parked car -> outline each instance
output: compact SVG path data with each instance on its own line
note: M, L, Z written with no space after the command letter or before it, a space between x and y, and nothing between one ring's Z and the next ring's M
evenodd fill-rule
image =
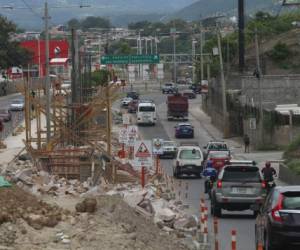
M196 94L201 94L201 85L199 84L192 84L188 87Z
M178 177L179 177L183 174L191 175L195 175L200 178L201 178L201 174L203 170L203 155L201 150L199 146L191 144L190 145L186 144L187 145L182 145L178 147L178 149L173 167L173 176L177 178Z
M174 127L175 129L175 138L194 138L194 127L189 123L179 123Z
M12 118L11 111L7 109L0 109L0 119L5 122L11 121Z
M229 151L209 151L209 152L207 156L207 160L210 160L212 162L212 166L219 172L224 166L226 162L227 162L231 159Z
M255 227L256 245L260 239L265 250L282 249L290 249L289 246L294 244L300 245L300 186L277 186L270 192L262 206L254 205L254 212L258 212Z
M205 147L204 145L204 151L205 149L204 154L206 160L208 154L209 154L210 151L229 151L229 155L230 153L230 151L228 145L227 146L226 142L222 141L209 141Z
M165 94L172 94L177 92L178 90L174 83L165 83L162 88L162 93Z
M129 104L133 99L130 97L124 97L121 101L121 106L127 108Z
M164 141L163 144L163 154L159 156L161 157L159 158L169 158L174 159L176 157L177 149L177 143L173 141Z
M217 180L214 184L211 190L211 214L218 217L222 216L222 209L233 211L240 211L250 209L251 205L256 204L262 204L266 195L266 186L261 173L259 169L253 161L232 161L227 165L225 165L219 174Z
M137 99L133 99L128 105L128 113L136 113L137 111L139 101Z
M10 105L9 110L14 111L23 111L24 109L25 103L24 105L24 100L22 99L15 99L17 100L13 100Z
M134 100L138 100L139 98L139 93L135 91L131 91L127 93L127 97L129 97L133 99Z
M183 92L183 96L185 96L189 99L195 99L196 98L196 94L192 91L194 90L186 90Z

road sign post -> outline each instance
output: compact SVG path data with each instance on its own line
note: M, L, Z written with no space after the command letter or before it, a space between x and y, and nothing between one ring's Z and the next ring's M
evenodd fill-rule
M163 144L164 140L163 139L155 138L154 138L152 142L153 146L153 154L156 155L156 169L155 173L156 175L159 174L159 166L160 162L159 159L159 155L163 154Z
M149 54L147 55L105 55L101 57L101 64L155 64L159 63L160 59L159 55L155 54Z

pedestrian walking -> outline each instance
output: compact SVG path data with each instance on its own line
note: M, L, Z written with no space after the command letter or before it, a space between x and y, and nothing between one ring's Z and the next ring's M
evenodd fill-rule
M246 133L244 136L244 143L245 149L245 153L249 153L250 151L250 139L248 135Z

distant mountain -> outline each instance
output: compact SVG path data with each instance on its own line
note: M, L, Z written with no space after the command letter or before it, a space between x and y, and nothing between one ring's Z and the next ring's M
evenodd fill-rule
M49 10L51 17L51 24L55 25L64 23L73 18L83 18L87 16L99 16L109 18L114 25L120 25L125 26L130 22L138 21L147 19L151 21L160 19L160 17L174 12L197 1L198 0L126 0L48 0ZM41 17L43 14L44 1L38 0L1 0L0 9L0 14L6 16L11 20L15 22L22 28L31 29L41 28L43 24ZM13 10L4 9L3 6L13 6ZM89 8L80 8L80 6L86 6L89 5ZM32 9L28 9L29 5Z
M205 18L216 14L237 15L238 0L200 0L190 5L185 7L179 11L174 14L169 15L166 19L172 19L175 17L187 20L198 20L201 18ZM270 10L277 4L274 4L274 0L245 0L245 9L246 13L255 12L259 10Z

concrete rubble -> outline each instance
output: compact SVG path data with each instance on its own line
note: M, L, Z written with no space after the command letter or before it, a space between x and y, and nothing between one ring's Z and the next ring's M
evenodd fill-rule
M24 160L17 160L9 166L3 167L0 175L5 176L10 182L15 184L12 191L7 189L7 199L10 192L14 192L15 198L9 206L15 204L20 209L14 209L12 214L8 213L8 208L0 209L0 231L11 232L9 237L0 237L0 248L14 246L14 249L66 249L80 247L85 241L84 249L98 249L100 243L102 249L156 249L160 250L167 249L207 249L198 242L198 222L197 217L188 215L187 210L189 206L175 199L175 194L168 189L162 178L153 180L142 189L139 183L124 183L115 185L107 184L103 181L94 187L89 179L82 183L77 180L70 180L51 175L44 171L39 171L33 167L30 161L25 156ZM107 241L115 243L105 243L103 238L96 234L100 230L105 236ZM51 242L51 244L29 243L31 238L35 238L37 242ZM22 248L21 240L27 242L28 248ZM41 235L36 235L36 230L41 231ZM153 246L146 247L150 241ZM127 247L119 247L124 243ZM21 200L17 197L27 197ZM125 210L124 204L129 207ZM5 194L2 199L6 198Z

